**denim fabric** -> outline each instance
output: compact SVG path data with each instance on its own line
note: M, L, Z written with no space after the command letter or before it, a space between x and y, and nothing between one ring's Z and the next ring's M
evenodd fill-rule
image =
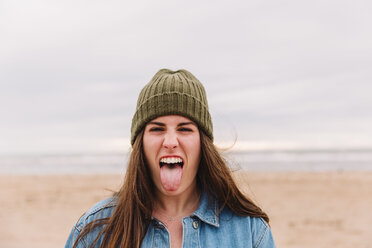
M183 218L183 248L207 247L252 248L274 248L275 246L271 231L266 222L262 218L248 217L243 217L235 215L227 208L222 211L218 217L214 214L217 210L217 204L209 205L206 194L203 194L199 207L191 216ZM111 216L115 206L115 198L109 198L98 203L89 210L78 222L73 228L66 243L65 248L72 247L73 243L84 226L88 223L97 219ZM153 218L145 237L141 245L142 248L161 248L170 247L170 237L166 227L158 220ZM101 229L97 228L90 233L79 243L78 248L87 247L94 241ZM98 243L99 245L102 240L102 236Z

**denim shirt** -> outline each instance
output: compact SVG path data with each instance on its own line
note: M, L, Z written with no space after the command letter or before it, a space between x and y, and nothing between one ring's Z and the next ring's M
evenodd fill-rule
M209 206L206 194L203 194L198 209L188 217L182 218L183 230L183 235L182 248L206 247L253 248L275 248L273 237L270 229L268 225L262 218L237 216L226 207L218 216L214 215L217 211L217 203L213 206ZM66 243L65 248L73 247L72 246L80 232L86 224L100 218L110 217L116 205L115 198L111 197L98 203L84 214L73 228ZM141 244L141 248L161 248L170 247L170 235L165 225L154 217ZM95 239L103 227L96 228L81 240L77 247L79 248L88 247ZM100 247L103 237L101 237L96 247Z

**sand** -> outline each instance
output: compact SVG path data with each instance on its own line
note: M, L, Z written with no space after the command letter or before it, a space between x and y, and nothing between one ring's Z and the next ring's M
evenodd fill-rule
M264 173L248 173L238 172L236 177L242 189L266 211L271 219L270 223L273 232L277 247L302 248L356 247L363 248L372 247L372 197L372 172L333 172L311 173L298 172ZM108 196L121 185L122 175L0 175L0 239L0 248L44 248L63 247L72 226L83 213L96 202Z

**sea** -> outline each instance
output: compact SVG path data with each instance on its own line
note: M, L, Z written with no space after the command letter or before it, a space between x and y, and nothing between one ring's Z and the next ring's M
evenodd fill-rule
M292 151L288 150L282 151L235 151L224 152L223 155L230 167L234 171L249 171L268 172L307 171L312 172L335 171L372 171L372 149L370 150L310 150ZM70 154L46 155L0 156L0 174L104 174L124 174L128 163L129 154L123 153L117 153L113 154Z

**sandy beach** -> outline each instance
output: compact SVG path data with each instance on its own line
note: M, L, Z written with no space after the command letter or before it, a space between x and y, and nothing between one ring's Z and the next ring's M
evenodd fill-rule
M271 219L270 223L278 247L324 248L335 247L341 248L354 247L364 248L372 247L372 229L370 225L372 221L372 172L324 172L318 173L296 172L262 173L237 172L235 176L241 188L263 208L269 215ZM72 226L82 214L96 202L110 195L121 186L122 175L0 175L0 220L2 224L0 228L0 248L44 248L63 247Z

